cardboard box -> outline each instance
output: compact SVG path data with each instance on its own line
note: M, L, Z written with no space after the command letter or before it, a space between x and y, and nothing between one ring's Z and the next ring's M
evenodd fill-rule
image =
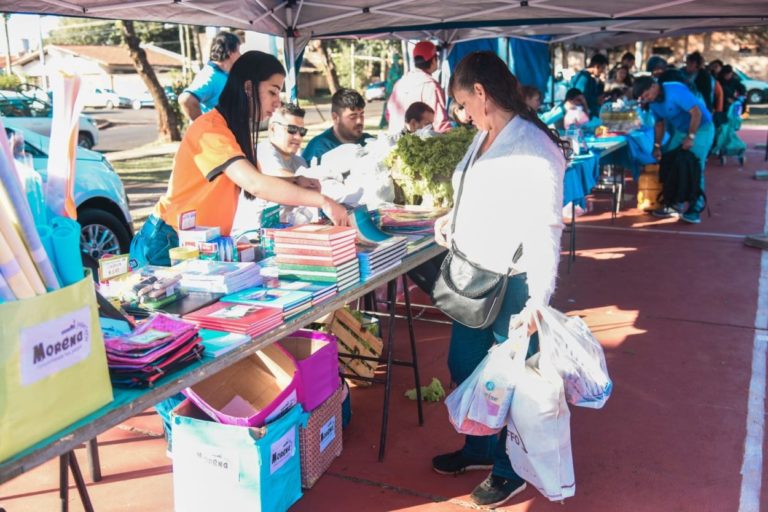
M185 393L195 405L215 420L225 424L255 427L262 426L276 419L298 403L298 378L296 365L292 357L279 345L273 344L243 359L203 381L187 389Z
M284 512L302 496L299 441L300 426L308 417L298 405L270 424L257 428L219 424L211 420L190 401L186 400L173 411L171 420L173 440L173 475L175 508L177 512L241 511L256 512Z
M343 389L340 385L327 401L310 414L306 427L302 428L300 432L301 470L301 476L302 488L310 489L330 466L335 458L341 454L343 448L342 431L342 415Z
M281 346L295 359L299 372L298 397L305 411L311 412L325 402L340 387L337 341L333 335L315 331L303 329L292 334L280 341Z

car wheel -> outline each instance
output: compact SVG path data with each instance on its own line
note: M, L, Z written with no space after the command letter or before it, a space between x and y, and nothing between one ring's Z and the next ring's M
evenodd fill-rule
M756 89L748 92L747 99L749 104L758 104L763 102L763 95L762 91Z
M86 209L78 213L78 221L81 226L81 234L80 239L81 251L96 260L108 254L115 255L128 253L130 246L131 237L128 230L121 220L111 213L103 210L91 209Z
M137 99L134 99L132 103L132 108L135 110L139 110L142 108L141 101Z
M111 100L107 100L105 104L105 108L111 110L114 108L114 105L112 101Z
M89 133L85 132L78 132L78 146L82 147L86 149L92 149L94 145L93 137Z

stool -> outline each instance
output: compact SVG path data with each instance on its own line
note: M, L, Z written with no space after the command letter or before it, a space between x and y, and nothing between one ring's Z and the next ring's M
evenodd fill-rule
M625 175L623 166L607 165L602 168L608 172L602 172L598 182L592 190L593 193L602 193L606 192L611 194L612 203L611 222L613 223L621 208L623 197L623 192Z

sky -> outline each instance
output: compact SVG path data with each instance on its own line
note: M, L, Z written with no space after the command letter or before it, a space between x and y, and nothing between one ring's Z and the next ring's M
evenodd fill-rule
M19 14L11 14L8 24L10 39L11 53L15 55L19 53L23 48L23 39L28 39L29 49L35 50L39 46L39 35L41 28L44 36L53 28L57 26L60 18L52 16L46 16ZM0 44L4 54L4 40Z

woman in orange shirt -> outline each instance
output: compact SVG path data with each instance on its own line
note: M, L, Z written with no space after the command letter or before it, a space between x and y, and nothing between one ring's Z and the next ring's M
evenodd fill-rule
M175 157L167 191L159 200L153 212L132 245L131 255L142 263L170 265L168 250L177 245L180 215L193 209L196 213L196 224L202 226L219 226L223 236L229 235L241 188L255 197L286 205L318 207L336 224L347 225L346 208L318 192L315 180L278 178L262 174L258 167L255 148L258 137L258 126L280 106L279 94L284 84L285 70L276 57L262 52L250 51L243 54L234 64L216 108L202 115L191 124L184 136Z

